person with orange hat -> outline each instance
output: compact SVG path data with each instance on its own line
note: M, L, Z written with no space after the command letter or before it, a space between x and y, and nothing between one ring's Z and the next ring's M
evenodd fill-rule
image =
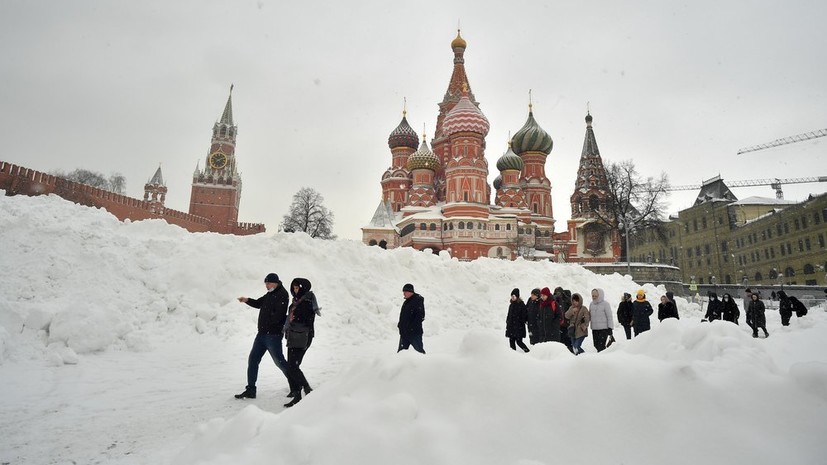
M632 324L635 337L651 328L649 318L654 312L653 308L650 303L646 300L646 295L644 289L639 289L636 294L636 300L632 303L633 309L633 319Z

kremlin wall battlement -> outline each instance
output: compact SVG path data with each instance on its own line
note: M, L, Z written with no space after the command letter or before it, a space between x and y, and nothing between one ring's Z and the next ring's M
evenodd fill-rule
M209 219L164 207L155 202L142 200L108 191L6 162L0 160L0 189L5 190L7 196L17 195L21 194L31 196L53 194L72 202L91 207L103 208L122 221L127 219L134 221L156 218L181 227L190 232L225 232L223 225L213 225ZM239 235L249 235L264 232L266 227L262 224L246 223L235 223L231 229L230 234Z

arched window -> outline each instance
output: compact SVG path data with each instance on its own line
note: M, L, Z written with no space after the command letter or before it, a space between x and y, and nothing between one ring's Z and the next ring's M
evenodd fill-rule
M473 224L472 222L468 222L467 225L467 229L471 230L472 228L473 230Z
M778 273L776 269L771 269L768 274L768 278L772 280L774 280L778 278Z
M427 230L427 225L425 223L421 223L419 229L423 231Z
M591 195L589 198L589 209L592 211L598 211L599 209L599 198L595 195Z
M524 230L523 228L519 228L518 231L519 234L524 234Z
M787 267L784 272L784 276L787 277L794 277L795 275L794 269L791 267Z
M465 229L465 223L461 222L458 223L458 228L461 229Z
M754 280L755 278L755 282L761 282L763 278L761 272L756 272L755 275Z
M814 274L815 271L813 265L812 265L808 263L804 265L803 270L804 274Z
M512 226L511 224L507 224L506 226L506 230L510 231L511 229L512 231Z
M732 284L732 280L731 275L727 274L725 277L725 284Z
M495 224L495 231L499 231L500 230L500 226L499 224Z
M436 231L436 225L435 223L431 223L429 229L431 231Z

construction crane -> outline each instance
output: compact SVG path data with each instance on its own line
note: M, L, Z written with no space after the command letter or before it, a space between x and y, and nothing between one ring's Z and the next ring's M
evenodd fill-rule
M744 180L725 183L729 187L737 187L770 186L776 190L776 199L783 199L783 192L781 186L785 184L812 183L817 182L827 182L827 176L816 176L818 177L791 178L779 179L781 178L767 179ZM715 177L706 181L699 185L692 185L670 186L664 190L671 191L697 190L712 182L720 180L720 176Z
M827 129L822 129L820 130L814 131L783 138L772 141L767 143L755 145L748 147L742 148L736 153L739 155L775 147L809 140L821 137L827 136Z

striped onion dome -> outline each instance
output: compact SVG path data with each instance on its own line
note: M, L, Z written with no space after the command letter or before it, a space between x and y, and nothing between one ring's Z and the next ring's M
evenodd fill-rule
M493 184L493 186L495 190L499 190L502 184L502 177L503 176L499 175L494 179Z
M419 148L419 149L408 157L407 166L410 171L418 169L429 169L435 172L440 163L438 158L430 149L423 135L423 139Z
M396 128L390 133L388 140L388 144L391 149L402 147L408 147L412 149L417 149L419 140L417 133L412 128L407 121L406 117L404 116Z
M515 170L522 171L524 166L524 162L521 157L515 154L509 143L509 148L498 160L496 164L497 169L501 172L507 170Z
M534 118L532 111L530 109L528 118L524 126L512 137L512 148L515 153L520 154L530 151L537 151L545 153L547 155L552 151L553 141L550 135L540 127Z
M482 112L472 103L468 97L467 92L464 92L458 103L448 112L443 121L443 130L446 137L459 132L473 132L486 136L490 128L490 123Z

